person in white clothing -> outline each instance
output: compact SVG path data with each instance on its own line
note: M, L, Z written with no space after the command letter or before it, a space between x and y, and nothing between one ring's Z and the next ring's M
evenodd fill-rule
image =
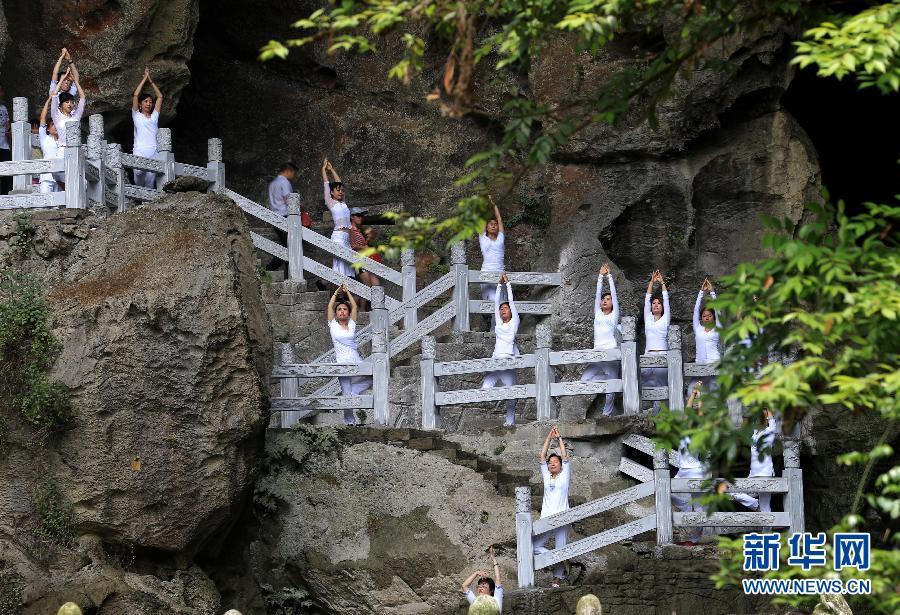
M51 76L49 92L51 96L55 95L58 96L58 92L55 94L63 61L68 61L72 70L72 74L77 75L77 69L73 60L66 47L61 49L61 53L52 71ZM70 76L63 76L62 83L59 92L67 92L73 96L78 92L73 80Z
M5 102L5 91L2 84L0 84L0 162L6 162L12 160L11 143L11 124L9 112ZM9 193L12 189L13 184L13 180L12 176L4 176L0 178L0 194L4 195Z
M73 121L80 121L84 113L86 102L86 97L81 87L77 72L73 73L74 66L71 64L64 76L57 85L51 96L51 116L56 128L60 147L64 149L66 141L66 122ZM61 86L66 82L66 78L73 78L78 97L77 105L73 95L68 92L60 92Z
M644 303L645 354L655 354L666 353L668 349L667 335L670 322L669 296L662 273L657 269L652 275L648 285ZM641 380L642 386L657 387L667 386L667 369L663 367L649 367L641 369ZM652 295L654 282L659 282L661 289L661 297ZM660 401L653 401L653 414L659 413L660 408Z
M500 278L494 298L495 310L495 347L491 358L510 358L519 355L519 350L515 342L515 338L520 324L520 319L515 306L512 288L504 272ZM517 377L514 369L488 372L485 376L481 388L485 389L495 387L499 383L503 386L512 386L517 384ZM506 412L505 427L514 425L516 400L510 398L506 403ZM509 302L500 303L501 285L505 286Z
M690 452L691 438L686 436L680 441L677 455L678 471L674 478L690 478L695 479L706 478L707 470L703 463ZM692 494L672 493L671 500L681 512L705 512L705 508L698 503L696 498ZM693 527L688 530L688 540L676 544L684 546L694 546L699 542L702 535L703 527ZM703 406L700 397L702 387L698 386L691 394L686 405L700 410Z
M750 470L748 478L771 477L775 475L771 450L778 431L778 423L773 413L765 408L761 420L764 424L764 429L756 428L752 435L750 457ZM731 498L750 509L765 513L771 512L771 493L750 494L742 493L734 493Z
M540 467L542 476L544 491L540 518L544 518L569 509L568 495L571 473L569 457L563 438L555 425L549 433L540 452ZM550 551L545 545L550 538L554 537L554 549L560 549L567 544L569 526L567 525L536 536L533 543L534 554L541 554ZM564 577L564 566L561 561L554 569L553 587L559 587L560 583ZM559 453L548 454L551 442L554 437L558 439Z
M132 116L134 128L134 136L133 155L148 158L155 158L157 154L157 135L160 112L163 100L163 94L157 86L150 75L149 68L145 67L143 78L134 90L132 98ZM149 171L134 169L134 183L139 186L150 188L156 188L156 173ZM156 97L155 102L151 95L142 91L146 83L150 84Z
M704 296L707 291L712 299L717 297L712 283L706 277L701 286L695 304L693 312L693 328L695 337L696 359L696 364L712 364L718 362L721 358L719 346L720 337L719 330L721 326L717 314L713 308L703 305ZM708 391L715 387L715 376L701 376L693 379L688 390L693 390L698 382L702 382Z
M356 322L358 313L356 301L343 284L333 294L327 307L327 317L329 329L335 352L335 363L342 364L358 364L364 361L359 354L355 336L356 332ZM372 387L372 378L368 376L348 376L338 378L344 396L357 395ZM344 420L347 425L356 425L356 419L353 409L344 409Z
M505 271L505 231L501 214L498 207L494 204L494 217L487 221L484 233L479 235L479 243L483 259L481 271ZM497 287L491 283L481 283L481 290L482 300L493 300Z
M489 576L487 572L482 570L477 570L470 575L461 585L462 589L466 596L467 601L470 605L474 603L477 597L483 595L492 596L496 601L498 605L498 613L502 613L504 589L503 588L500 575L500 569L496 561L493 547L489 547L489 553L492 564L494 577ZM470 589L472 584L477 579L475 592Z
M59 146L56 128L54 122L47 123L47 116L52 97L48 97L43 107L39 120L39 136L41 147L41 157L45 159L62 158L64 149ZM40 189L42 193L58 192L64 190L65 184L65 175L62 171L54 173L45 173L40 175Z
M350 233L352 226L349 207L345 201L345 186L327 158L323 161L322 172L322 179L324 183L324 199L333 219L334 229L331 236L332 241L351 250L350 239ZM355 277L355 271L349 262L334 256L332 262L332 269L339 274L348 277ZM333 181L329 181L328 172L333 176Z
M619 305L614 280L609 267L609 263L604 263L598 273L594 310L594 350L610 350L619 347L614 333L619 323ZM582 376L580 381L607 380L620 378L620 361L601 361L589 365ZM611 416L614 409L615 393L605 393L603 416ZM605 277L609 282L609 291L604 291L603 282Z

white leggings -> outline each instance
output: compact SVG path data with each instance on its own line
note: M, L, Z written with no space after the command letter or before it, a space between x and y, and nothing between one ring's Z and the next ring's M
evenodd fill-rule
M702 494L689 494L673 493L671 497L673 504L682 512L705 512L705 508L699 504L693 495L698 497ZM675 478L689 478L696 479L705 478L704 470L699 468L688 468L686 469L680 469L675 476ZM691 527L686 530L689 542L699 542L703 531L703 527Z
M540 534L534 538L533 545L533 551L535 555L546 553L550 551L545 545L550 538L554 536L554 549L558 549L564 547L567 543L567 538L569 526L567 525L562 527ZM553 576L561 580L564 576L564 567L562 561L556 565Z
M620 378L620 363L617 361L603 361L590 364L581 377L581 381L607 380ZM603 416L611 416L614 410L614 405L615 393L606 393L604 396Z
M493 388L499 384L503 386L512 386L517 384L517 378L515 370L503 370L486 373L481 388L484 389ZM511 426L514 424L516 399L510 399L506 401L506 413L505 426Z
M357 395L372 387L372 376L346 376L338 378L341 388L343 396ZM356 420L353 409L344 409L344 420L346 425L356 425Z

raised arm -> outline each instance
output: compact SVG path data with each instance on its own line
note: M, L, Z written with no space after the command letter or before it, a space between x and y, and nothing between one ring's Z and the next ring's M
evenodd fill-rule
M154 110L159 113L161 109L164 96L162 92L158 87L150 76L147 70L148 83L149 82L154 92L156 98Z
M327 164L328 172L329 170L333 177L335 182L341 182L341 179L337 172L330 161L328 161Z
M325 203L330 211L336 203L333 199L332 200L328 174L328 170L330 167L330 163L327 158L323 160L323 165L321 170L324 188L323 189L324 199Z
M502 582L500 574L500 569L497 563L493 547L492 545L489 549L489 554L492 564L492 570L493 568L495 587L502 587Z
M607 275L609 283L611 297L613 306L612 309L612 313L614 322L618 322L620 314L619 303L618 301L616 288L613 276L611 272L608 272Z
M716 298L716 293L713 286L712 282L708 282L708 288L711 298L715 300ZM719 317L719 310L714 310L716 326L717 328L721 328L721 323Z
M595 315L602 313L601 306L601 300L603 292L603 287L605 264L600 270L598 274L596 286L594 311Z
M660 273L658 278L661 285L664 311L662 319L668 324L671 320L671 316L669 300L669 295L662 274Z
M703 288L702 287L698 294L695 303L693 311L692 323L695 330L700 328L701 326L700 316L701 312L701 306L704 294Z
M505 274L504 273L504 278L506 278L507 300L508 299L510 309L512 318L511 319L517 326L520 320L515 303L512 286Z
M342 287L338 287L334 292L331 297L327 306L326 312L326 316L328 323L335 319L335 306L337 299L337 295L341 288Z
M76 76L74 83L76 87L78 95L78 102L76 107L72 114L71 118L75 120L79 120L82 118L86 104L86 96L77 77Z
M132 111L139 111L139 96L144 86L149 78L149 70L145 67L142 79L136 87L133 93L132 98Z
M62 47L61 53L52 71L51 76L51 82L59 82L59 73L61 69L62 63L65 58L67 54L67 49Z
M499 233L505 233L503 221L498 207L491 198L491 203L493 204L494 214L497 220L498 224Z
M43 106L39 119L39 126L46 127L47 123L47 117L50 106L51 100L52 97L48 97Z
M358 306L354 297L349 291L346 286L347 285L342 285L342 287L347 294L348 300L351 306L351 310L350 319L356 322L358 314Z
M462 583L461 588L464 594L469 591L471 585L477 577L483 577L488 575L484 571L480 570L476 570Z
M564 462L569 460L569 459L567 450L565 446L564 440L559 431L558 428L555 428L559 446L560 454Z
M551 442L552 438L557 432L555 425L550 431L547 436L540 452L540 462L542 465L547 463L547 456Z

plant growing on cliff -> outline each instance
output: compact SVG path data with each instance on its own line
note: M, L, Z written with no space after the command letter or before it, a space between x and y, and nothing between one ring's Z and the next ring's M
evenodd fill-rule
M791 22L810 28L796 44L795 64L816 67L822 76L852 76L887 93L900 90L900 0L871 7L854 14L840 14L802 0L570 0L555 2L543 0L431 0L391 1L345 0L317 10L292 24L302 35L286 41L270 41L259 53L262 60L287 57L291 49L323 44L327 53L377 53L380 42L402 41L403 52L388 74L409 86L423 73L427 52L446 54L441 75L428 85L416 80L427 100L439 105L442 113L456 118L468 113L498 125L500 135L493 147L471 157L458 184L471 186L468 194L458 201L455 213L444 220L410 217L398 220L398 236L380 249L395 252L401 247L423 245L437 235L445 232L453 242L481 231L490 211L487 195L502 192L511 199L519 182L533 166L546 163L554 152L592 124L617 122L626 115L641 114L654 123L657 106L680 88L679 80L702 68L730 69L727 48L742 33L761 33L778 23ZM530 90L508 85L529 70L532 61L552 41L568 34L578 51L598 60L611 42L635 34L660 42L651 52L630 61L615 60L598 86L581 83L560 102L552 104L536 99ZM472 92L480 63L493 63L486 72L503 90L505 103L499 112L490 106L480 107Z
M51 331L51 316L41 284L32 277L10 269L0 270L0 373L4 374L0 382L0 420L14 414L40 430L48 432L58 428L70 418L70 410L63 387L50 379L48 372L61 350L61 345Z
M896 231L900 223L900 205L867 204L865 213L849 217L842 206L808 204L816 219L798 228L791 222L768 221L771 229L764 242L772 256L739 266L735 273L721 280L725 290L714 304L726 326L721 333L725 345L734 348L720 362L719 390L707 395L702 417L695 412L661 414L657 422L657 442L671 449L687 434L698 452L708 453L713 475L727 477L740 452L748 449L752 427L733 428L728 414L727 399L734 396L755 414L750 422L756 424L763 407L777 410L784 420L784 430L787 434L814 409L830 407L857 414L874 413L884 425L880 441L870 451L849 451L837 459L839 463L864 465L854 502L839 525L829 531L870 531L874 543L872 568L864 574L873 582L873 595L854 598L878 613L896 613L900 606L896 583L900 575L900 536L893 529L900 518L900 472L892 445L900 432L900 337L897 333L900 310L900 253ZM718 583L734 583L742 573L740 561L725 559ZM763 364L757 376L753 371L773 350L795 360ZM805 576L838 575L829 569L813 568ZM794 568L785 566L770 576L798 574ZM723 545L741 553L733 542ZM839 574L849 577L852 570L846 569Z
M38 539L48 543L66 547L71 545L74 538L74 514L72 508L64 499L55 483L49 482L35 488L32 493L32 503L38 518L38 523L33 532Z
M16 615L20 612L24 586L24 582L21 576L5 561L0 560L0 615Z

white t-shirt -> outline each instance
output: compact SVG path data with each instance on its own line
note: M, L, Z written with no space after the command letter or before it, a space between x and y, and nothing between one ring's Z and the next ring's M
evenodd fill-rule
M286 199L293 189L290 182L284 175L278 174L270 183L268 187L268 196L270 209L276 213L286 217L289 213Z
M484 232L479 237L479 243L483 258L482 271L505 271L505 259L504 255L505 243L505 237L504 233L500 232L495 240L491 240Z
M8 136L8 132L10 129L10 118L8 110L5 105L0 104L0 149L11 149L11 147Z
M670 321L670 317L669 296L667 291L663 291L662 296L664 310L662 315L657 321L654 317L651 311L651 294L645 294L644 314L645 336L645 353L656 350L668 350L667 338L668 328Z
M701 311L701 306L704 292L700 291L696 299L693 316L693 327L695 336L696 352L696 363L701 364L708 364L717 362L720 358L719 343L720 338L719 331L720 324L717 312L715 316L715 327L711 329L706 329L703 325L700 319ZM716 296L713 291L710 296L715 300Z
M361 363L362 359L358 352L358 346L355 338L356 328L356 322L350 318L347 328L342 327L335 319L328 322L328 324L336 356L335 363Z
M152 157L156 155L157 151L157 132L158 128L159 112L154 109L148 118L138 110L132 110L132 116L134 127L134 139L133 154L146 157Z
M612 277L610 274L609 279L612 304L612 311L608 314L604 314L601 308L601 300L603 292L603 276L598 276L597 287L595 301L594 332L594 349L604 349L608 350L617 348L618 344L615 337L615 332L618 325L619 317L619 307L615 285Z
M689 437L685 437L680 441L677 456L679 470L703 470L703 465L698 458L693 455L690 450L691 439Z
M775 475L773 461L771 455L771 448L774 442L777 430L777 420L773 417L768 420L767 427L763 430L755 430L752 436L751 453L751 461L749 477L770 477ZM759 453L759 449L768 449L768 452L760 458Z
M554 478L551 474L546 463L541 463L541 471L543 479L544 488L544 492L540 517L544 518L569 509L568 498L568 494L571 471L570 468L570 462L567 460L562 462L562 469Z
M515 305L511 283L507 283L506 287L508 300L511 312L511 317L509 321L503 322L499 311L501 291L501 285L497 284L497 290L495 296L495 347L491 358L508 358L519 355L519 350L515 342L515 338L520 324L520 319Z
M493 596L492 596L496 601L498 605L498 613L502 613L503 593L503 586L496 586ZM470 605L474 603L476 599L476 596L472 590L467 590L466 595L467 600Z

